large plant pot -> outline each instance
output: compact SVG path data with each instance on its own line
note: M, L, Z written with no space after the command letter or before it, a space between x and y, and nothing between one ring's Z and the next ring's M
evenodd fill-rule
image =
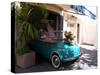
M26 68L31 66L35 64L36 58L35 60L36 56L35 58L36 53L34 52L28 52L30 53L26 53L23 55L18 55L17 53L16 60L16 65L22 68Z

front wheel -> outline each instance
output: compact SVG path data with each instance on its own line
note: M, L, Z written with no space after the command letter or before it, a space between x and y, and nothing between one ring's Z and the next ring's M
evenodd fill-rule
M51 63L53 67L57 69L58 68L61 66L61 61L58 55L52 55L51 59Z

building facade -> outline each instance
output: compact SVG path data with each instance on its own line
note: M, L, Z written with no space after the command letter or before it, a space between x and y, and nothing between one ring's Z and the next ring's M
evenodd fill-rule
M57 37L60 38L64 38L64 32L67 31L71 31L74 35L75 36L74 43L81 44L86 44L95 46L97 49L97 20L95 15L93 13L88 10L87 12L87 9L83 11L84 6L83 8L79 8L82 6L75 7L71 7L71 5L67 5L55 4L43 4L43 6L47 9L49 13L48 20L50 20L52 22L52 26L54 30ZM93 11L97 11L97 9L95 6L96 10Z

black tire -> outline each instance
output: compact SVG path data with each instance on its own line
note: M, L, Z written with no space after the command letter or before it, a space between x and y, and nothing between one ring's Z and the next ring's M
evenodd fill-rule
M52 55L51 59L51 63L53 67L57 69L60 68L61 64L61 61L58 55L54 54L55 55Z

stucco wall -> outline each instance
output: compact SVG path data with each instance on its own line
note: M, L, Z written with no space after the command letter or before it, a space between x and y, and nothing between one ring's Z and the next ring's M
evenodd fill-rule
M91 44L97 47L97 25L96 20L93 20L87 16L81 16L80 19L79 24L80 22L80 42L83 43Z
M69 21L69 22L74 23L74 25L79 24L80 26L79 26L79 42L80 44L86 43L86 44L91 44L91 45L94 45L97 48L97 21L92 19L90 17L87 16L79 15L79 14L72 14L72 13L66 12L67 15L73 15L78 18L76 18L77 20L76 21ZM66 21L64 21L64 24L65 26L64 26L64 30L68 30L68 27L66 28L65 27L68 26L68 16L67 16L67 21L66 18L64 20L66 20ZM75 34L77 34L77 31L76 30L77 30L77 27L76 26L74 26L75 29L73 30ZM74 39L77 40L77 39ZM65 16L64 17L65 17ZM66 24L67 24L67 25Z

